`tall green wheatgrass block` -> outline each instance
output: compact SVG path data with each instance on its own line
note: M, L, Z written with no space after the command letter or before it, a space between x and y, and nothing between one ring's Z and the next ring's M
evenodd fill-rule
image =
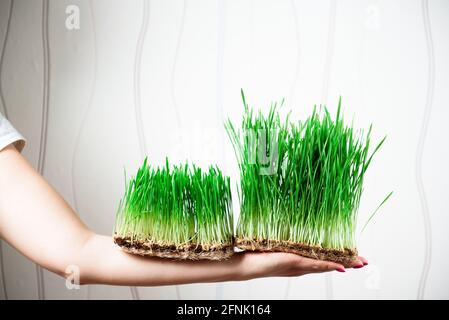
M380 141L370 153L370 145L371 126L367 131L356 130L344 123L339 102L337 114L333 118L326 108L314 108L312 113L305 121L293 123L287 118L281 119L278 112L278 105L273 103L268 114L256 113L246 102L243 92L244 116L239 130L228 120L225 127L232 143L238 160L240 172L240 213L236 233L236 245L243 249L257 251L277 251L290 252L317 259L333 261L349 265L357 256L355 232L357 220L357 214L363 189L363 180L373 156L384 142L385 138Z
M181 259L205 259L218 260L228 258L233 252L233 226L232 203L229 177L224 176L218 167L210 167L208 171L204 171L194 165L170 166L168 160L163 168L152 168L145 159L144 163L138 170L136 176L127 181L125 188L125 194L120 203L116 219L114 239L116 243L128 252L136 254Z

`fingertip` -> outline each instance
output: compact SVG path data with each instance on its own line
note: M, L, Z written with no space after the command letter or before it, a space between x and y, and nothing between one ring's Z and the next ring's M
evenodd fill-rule
M354 262L351 266L351 267L356 269L364 267L364 263L360 260L358 260Z
M339 267L335 269L335 271L343 273L346 272L345 268L343 266L339 266Z
M346 272L346 270L344 266L338 263L333 263L333 270L337 271L338 272Z
M364 266L368 265L368 260L361 256L357 257L361 260Z

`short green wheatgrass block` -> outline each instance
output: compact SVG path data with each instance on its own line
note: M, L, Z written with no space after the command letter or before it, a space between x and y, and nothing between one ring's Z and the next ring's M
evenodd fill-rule
M134 249L134 253L139 253L151 255L155 252L171 251L170 257L176 257L176 252L184 252L183 257L190 258L186 252L192 251L197 252L211 250L219 250L223 247L228 247L232 249L233 237L233 226L232 203L229 177L224 176L218 167L210 167L208 171L204 171L194 165L170 166L168 160L163 168L152 168L145 159L144 163L138 170L136 176L131 178L126 184L124 196L120 203L115 224L115 237L119 245Z

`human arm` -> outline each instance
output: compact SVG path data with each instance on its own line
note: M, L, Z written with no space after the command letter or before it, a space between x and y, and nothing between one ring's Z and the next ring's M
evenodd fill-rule
M165 259L140 257L124 253L115 246L110 236L97 235L87 227L64 200L11 144L0 152L0 236L24 255L41 266L62 276L69 276L66 272L68 266L78 266L80 273L80 282L119 285L145 286L179 284L199 282L237 281L261 277L278 276L294 276L327 271L344 270L343 265L310 259L287 253L237 253L230 260L220 262L206 261L174 261ZM354 267L363 266L365 261L361 257L354 262Z

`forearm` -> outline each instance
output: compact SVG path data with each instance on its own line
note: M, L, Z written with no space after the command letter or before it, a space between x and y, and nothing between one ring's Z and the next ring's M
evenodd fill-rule
M128 254L121 251L113 242L111 237L97 235L93 235L86 243L75 264L79 264L80 278L81 283L93 283L123 285L149 286L192 283L201 282L212 282L236 280L243 280L244 275L241 271L241 267L244 258L243 255L236 255L230 260L218 262L208 261L175 261L166 259L142 257Z

